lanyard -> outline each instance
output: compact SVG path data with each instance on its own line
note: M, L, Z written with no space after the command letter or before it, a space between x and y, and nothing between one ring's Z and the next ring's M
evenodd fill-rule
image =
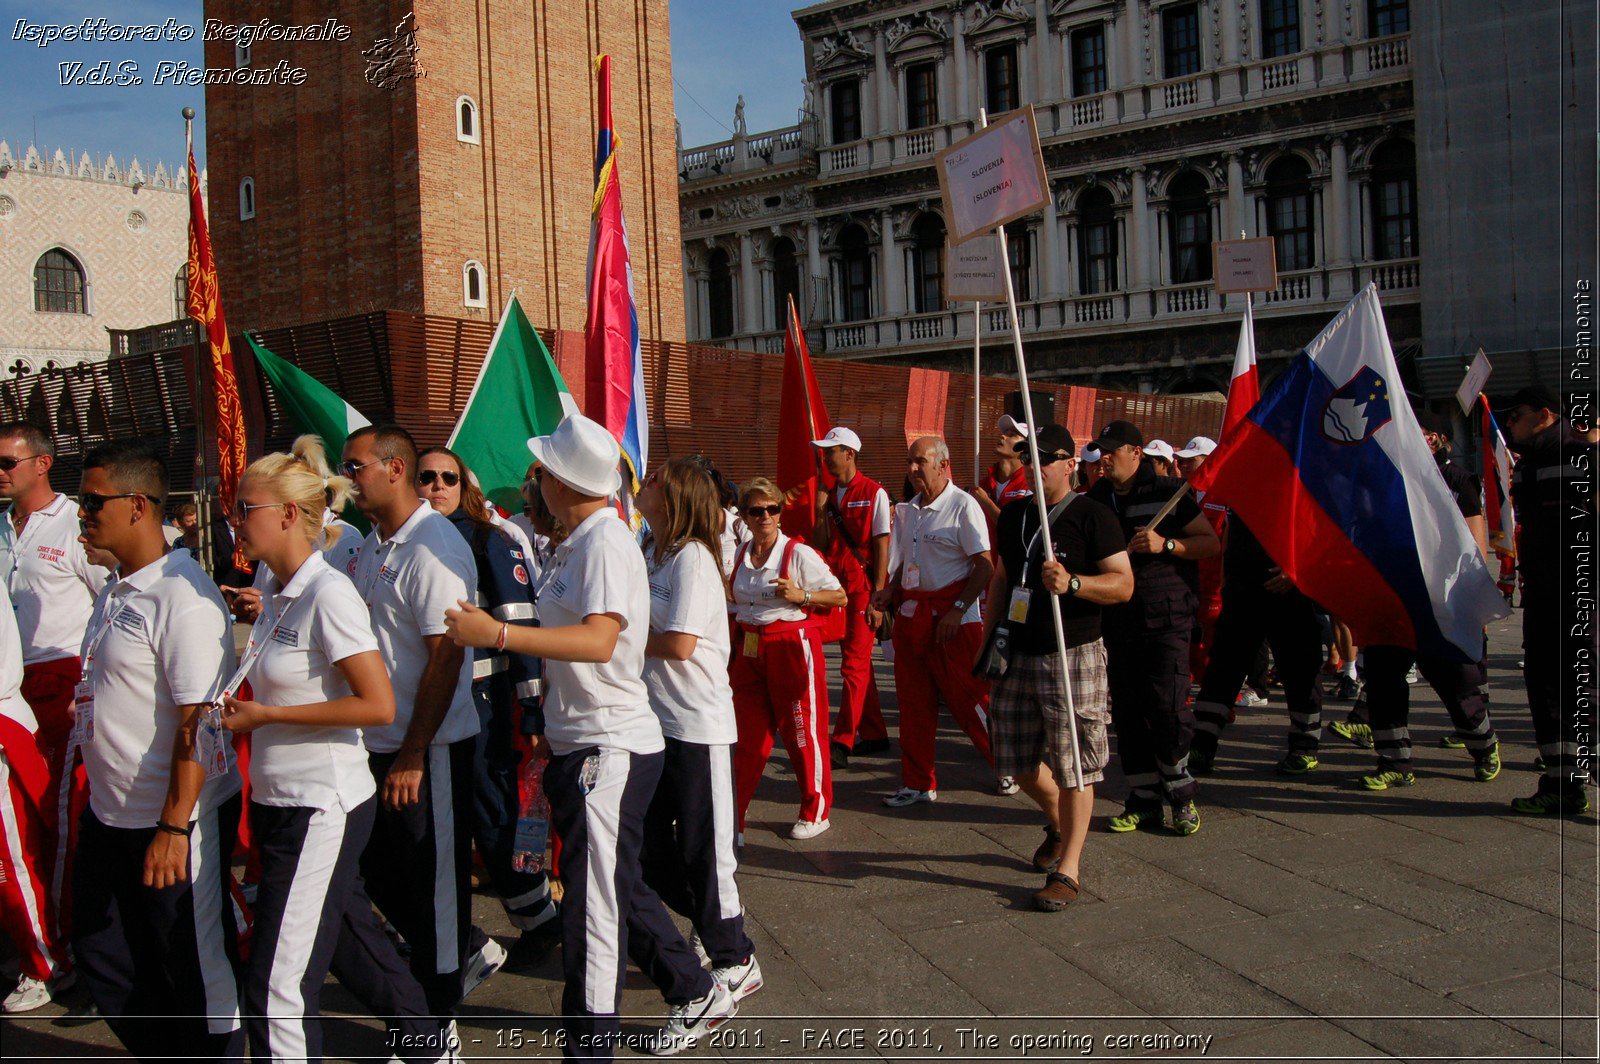
M1028 564L1032 552L1042 534L1045 525L1041 524L1040 528L1036 530L1032 538L1026 542L1021 566L1022 570L1018 587L1027 588ZM1076 499L1077 493L1069 490L1068 495L1048 512L1048 522L1052 526L1061 513ZM1029 511L1025 511L1019 530L1019 540L1024 537L1027 512L1033 512L1033 507Z
M216 696L218 700L235 694L260 655L264 650L274 628L289 617L301 600L309 597L310 589L309 585L281 614L269 617L265 609L252 627L245 653L234 675Z
M82 674L85 680L89 680L97 648L110 631L120 614L131 605L131 599L136 590L123 597L116 609L110 612L84 645Z

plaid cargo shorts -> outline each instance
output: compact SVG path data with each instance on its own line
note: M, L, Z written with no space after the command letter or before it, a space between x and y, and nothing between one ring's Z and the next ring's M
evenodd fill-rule
M1014 653L1004 676L992 688L989 706L991 746L998 775L1023 776L1033 773L1040 762L1047 763L1063 787L1075 784L1068 716L1061 683L1059 655L1054 652L1040 655ZM1109 759L1107 727L1110 721L1106 653L1102 640L1067 648L1080 756L1086 784L1100 782Z

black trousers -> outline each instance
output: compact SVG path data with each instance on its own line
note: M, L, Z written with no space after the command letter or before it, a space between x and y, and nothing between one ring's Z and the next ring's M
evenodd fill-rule
M128 1051L140 1060L244 1060L245 1044L235 973L238 964L237 931L229 888L229 866L242 804L237 795L192 823L186 880L162 889L143 886L145 854L157 833L155 828L124 829L107 826L88 808L81 818L74 876L73 943L78 967L97 1007Z
M481 728L473 743L472 795L469 829L495 890L513 925L522 930L533 929L556 916L546 872L520 872L513 867L516 829L521 810L519 773L524 759L514 735L512 706L497 703L490 680L475 682L472 690ZM481 944L478 931L473 933L474 945Z
M590 747L553 757L544 775L554 827L562 841L561 867L564 986L562 1005L566 1059L612 1061L620 1035L620 1003L628 957L653 980L670 1004L684 1004L711 992L712 981L676 928L659 897L643 881L640 862L646 813L663 770L664 753L642 755L609 748Z
M715 967L726 967L746 961L755 949L745 932L735 875L737 865L734 848L736 806L729 746L693 743L667 737L663 774L647 811L641 861L644 881L671 909L692 920Z
M1571 607L1559 599L1556 589L1531 581L1525 587L1523 597L1524 677L1537 744L1546 766L1540 789L1554 789L1563 784L1571 786L1594 778L1593 754L1596 742L1597 652L1593 625L1584 626L1587 635L1572 634L1578 622Z
M262 867L249 958L243 969L242 989L253 1060L259 1061L322 1059L321 991L329 969L390 1027L390 1043L407 1062L439 1059L448 1022L430 1018L423 989L402 960L373 911L359 872L359 859L370 835L378 802L374 796L351 811L251 804L251 822Z
M1150 621L1112 624L1109 615L1102 631L1107 650L1112 722L1117 734L1118 754L1130 788L1129 801L1180 801L1194 797L1198 788L1187 767L1195 720L1187 705L1189 681L1189 649L1193 616L1175 609L1162 627ZM1117 609L1149 612L1150 608L1136 602Z
M1488 711L1486 660L1465 664L1429 657L1419 657L1413 649L1379 645L1363 647L1363 676L1366 695L1366 712L1372 731L1380 770L1413 771L1413 748L1409 731L1409 688L1405 676L1413 664L1438 694L1454 725L1456 731L1474 757L1484 757L1497 742Z
M1322 658L1321 627L1313 601L1295 591L1279 594L1253 589L1225 589L1211 657L1194 708L1197 733L1213 738L1196 741L1215 742L1232 718L1233 707L1263 645L1270 645L1291 717L1287 748L1292 752L1314 754L1318 751L1321 725L1322 692L1318 678Z
M371 837L360 858L360 871L371 899L399 931L411 948L410 967L425 993L431 1014L448 1017L462 998L462 963L467 947L470 924L470 844L464 812L471 803L473 738L431 746L425 755L420 800L396 811L385 807L381 798L385 778L396 757L394 753L369 753L369 763L380 792Z

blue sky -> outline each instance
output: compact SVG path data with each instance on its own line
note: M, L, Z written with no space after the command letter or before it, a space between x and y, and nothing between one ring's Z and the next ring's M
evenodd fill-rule
M180 164L184 146L181 108L196 107L196 160L204 167L204 88L153 85L152 71L161 60L202 64L202 0L77 0L49 3L32 0L0 0L0 134L18 153L33 141L48 155L59 146L75 160L82 151L99 158L110 152L124 166L136 155L149 171L156 161ZM738 95L745 95L748 127L752 133L794 124L801 98L804 63L800 39L786 0L673 0L670 8L676 107L688 146L728 138ZM72 23L98 16L117 24L162 24L169 18L197 29L191 40L129 43L54 42L42 48L32 41L13 39L19 18L33 25ZM140 85L62 85L59 64L82 62L87 69L105 60L137 63L145 82Z

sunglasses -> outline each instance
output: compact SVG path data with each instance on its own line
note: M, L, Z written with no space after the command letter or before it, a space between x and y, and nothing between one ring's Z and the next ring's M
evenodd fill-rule
M783 508L779 505L770 505L766 506L755 506L747 507L744 512L747 517L753 518L759 518L765 516L774 517L780 514Z
M437 480L447 487L456 487L460 481L460 477L458 473L446 470L442 471L429 469L420 471L418 475L418 483L425 486L434 484Z
M25 461L37 459L41 455L30 455L32 456L14 457L0 457L0 472L9 472L16 468L19 464Z
M1040 454L1037 465L1041 467L1050 465L1058 461L1067 460L1074 456L1057 452L1046 452ZM1023 457L1024 464L1032 465L1033 464L1028 457Z
M226 514L226 520L235 525L243 524L248 518L250 512L257 509L294 505L290 503L275 502L263 504L237 504L235 508Z
M98 514L109 501L117 499L134 498L146 498L152 506L159 506L161 501L158 497L139 492L127 492L129 493L108 494L85 493L78 495L79 507L88 515Z
M344 461L340 467L340 471L348 478L354 478L359 471L372 465L390 461L391 458L380 457L367 462L358 464L352 461Z

